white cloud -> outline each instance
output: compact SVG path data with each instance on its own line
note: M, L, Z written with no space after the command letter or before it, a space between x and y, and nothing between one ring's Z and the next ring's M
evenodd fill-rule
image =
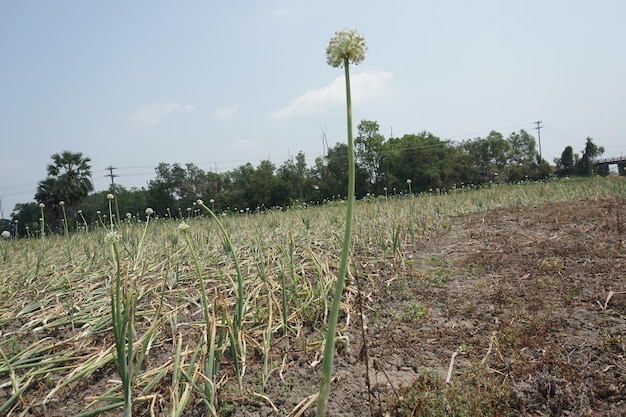
M220 108L216 110L215 115L216 119L221 121L225 121L230 119L233 118L238 111L239 109L239 105L238 103L228 107Z
M289 119L297 115L304 114L313 114L322 112L339 106L345 104L345 77L341 76L325 87L310 90L292 100L291 104L272 113L269 117L279 120ZM351 86L352 100L353 104L362 104L387 97L392 93L391 82L393 75L391 72L383 71L371 71L369 72L364 72L351 76Z
M159 124L165 116L177 112L181 112L186 113L195 111L195 106L188 103L183 104L175 102L169 102L165 103L161 102L153 102L153 103L140 107L137 112L130 116L130 120L137 122L143 126L150 127Z

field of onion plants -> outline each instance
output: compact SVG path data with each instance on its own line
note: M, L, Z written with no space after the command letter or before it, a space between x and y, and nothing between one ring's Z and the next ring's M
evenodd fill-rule
M181 219L163 219L148 211L144 218L128 218L117 224L88 224L80 231L26 238L4 237L0 242L0 416L100 416L135 415L147 416L312 415L317 400L325 333L343 240L345 202L341 201L238 214L212 214L200 200L197 208ZM390 368L374 357L383 348L370 340L379 320L391 314L404 324L403 331L418 331L425 316L434 314L423 301L409 301L414 287L400 284L421 276L419 250L450 227L453 218L501 210L610 199L624 205L626 182L618 177L489 186L481 189L464 188L416 195L374 196L355 202L350 264L342 297L336 341L337 366L331 381L329 415L415 415L401 403L411 400L406 388L425 374L407 369L401 361ZM427 268L438 267L430 282L439 288L446 285L447 270L454 263L429 252ZM374 301L383 292L401 291L401 300L392 298L386 305ZM453 366L449 356L440 358L442 380ZM490 415L513 415L514 404L508 403ZM460 395L497 395L488 390L456 393ZM432 380L423 389L440 390ZM457 345L458 357L468 353ZM496 356L497 345L488 348Z

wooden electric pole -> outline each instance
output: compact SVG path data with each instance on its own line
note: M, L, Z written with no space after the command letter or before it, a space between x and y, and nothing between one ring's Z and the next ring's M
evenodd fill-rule
M109 170L109 174L104 176L110 177L111 179L111 187L112 193L114 197L115 207L116 221L119 223L121 220L119 212L118 202L117 200L116 189L114 181L114 178L118 176L118 175L113 174L113 170L117 168L110 166L106 168L105 169Z
M542 161L542 151L541 142L540 131L542 128L541 123L543 122L541 121L536 121L538 122L533 122L538 126L535 128L538 132L538 139L539 149L540 161Z

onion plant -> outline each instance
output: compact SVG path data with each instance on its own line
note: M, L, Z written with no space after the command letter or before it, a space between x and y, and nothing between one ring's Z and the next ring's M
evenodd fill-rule
M63 219L62 218L64 228L64 232L67 243L68 251L68 256L71 263L73 263L71 240L69 235L69 231L65 207L65 202L60 200L59 205L60 205L62 209Z
M207 348L204 366L204 373L208 380L205 384L205 395L208 401L208 405L210 409L214 406L214 401L211 400L215 398L214 381L214 354L215 316L210 311L206 288L204 280L198 260L188 232L190 227L184 220L177 228L182 232L191 254L194 264L194 269L200 285L201 297L201 303L206 326Z
M115 361L120 378L122 382L122 388L124 400L123 408L124 406L123 417L132 417L132 382L133 378L134 340L134 323L137 299L134 291L127 285L122 292L121 271L121 266L118 245L121 236L113 230L107 234L106 240L111 244L116 267L115 280L111 284L111 299L112 321L116 348Z
M243 282L244 278L240 268L238 258L229 235L223 226L223 224L210 208L204 204L203 200L197 200L197 204L209 213L211 217L215 220L222 233L225 244L232 258L235 268L237 276L236 288L234 288L236 296L236 304L234 320L234 329L235 337L238 341L244 314L244 305L243 301L244 297L243 290Z
M365 41L361 34L355 30L343 30L336 32L331 39L326 49L327 63L333 67L343 67L345 74L347 117L348 154L348 185L346 207L346 215L343 248L337 280L331 306L322 365L322 373L316 415L320 417L325 416L327 407L333 364L335 345L335 336L339 310L347 268L351 241L352 216L355 187L355 173L354 150L352 127L352 118L349 64L352 63L356 65L364 60L367 49Z

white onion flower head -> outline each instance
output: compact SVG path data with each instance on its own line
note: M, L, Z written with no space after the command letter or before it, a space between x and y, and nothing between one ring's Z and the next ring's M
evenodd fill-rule
M179 224L178 229L180 231L184 233L188 232L187 231L190 227L187 223L183 221L183 222Z
M10 232L5 230L1 234L2 238L8 239L11 235L11 233Z
M192 204L196 205L194 204L201 205L203 204L203 200L199 199L194 203Z
M62 207L63 205L64 207L65 203L64 201L60 201L59 203Z
M44 203L40 203L39 206L39 208L45 208L45 204Z
M407 179L406 182L407 184L411 184L412 180L411 179Z
M105 238L105 242L112 243L116 243L120 241L122 239L121 238L120 234L114 231L107 233L106 237Z
M346 62L352 63L356 65L362 62L365 58L367 50L367 46L363 37L358 31L351 29L346 29L336 32L329 42L326 48L327 63L333 67L343 67Z
M148 216L152 215L154 212L152 208L148 207L147 209L146 207L145 214Z
M108 200L112 200L114 199L114 195L110 193L108 195L107 193L107 198Z

